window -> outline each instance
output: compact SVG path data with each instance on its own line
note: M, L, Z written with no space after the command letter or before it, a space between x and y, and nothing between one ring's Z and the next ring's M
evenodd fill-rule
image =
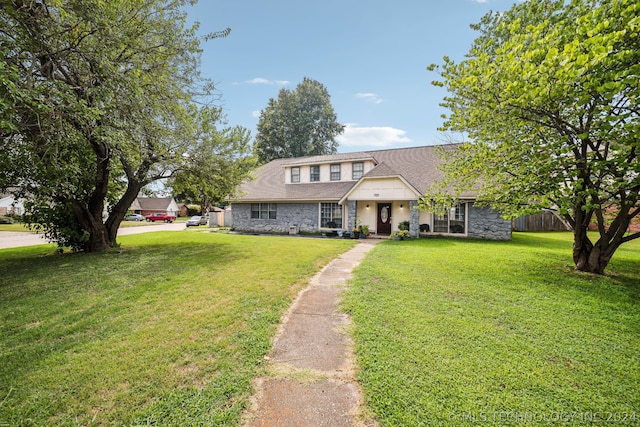
M310 166L310 181L313 182L319 182L320 180L320 165Z
M299 183L300 181L300 168L298 167L292 167L291 170L291 182L294 183Z
M276 204L270 203L251 203L251 219L276 219Z
M352 180L356 180L360 179L363 175L364 167L363 162L356 162L352 164Z
M342 228L342 206L336 203L321 203L321 222L320 226L324 228Z
M434 232L447 233L465 233L465 220L466 204L459 204L447 210L443 215L434 214Z
M341 177L340 168L340 164L331 164L330 167L330 180L333 181L340 181Z

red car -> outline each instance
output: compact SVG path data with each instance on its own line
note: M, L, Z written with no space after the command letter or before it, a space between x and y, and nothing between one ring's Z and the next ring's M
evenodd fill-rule
M154 213L154 214L146 216L145 217L146 221L149 222L164 221L162 222L172 223L175 219L176 221L176 216L164 214L162 213Z

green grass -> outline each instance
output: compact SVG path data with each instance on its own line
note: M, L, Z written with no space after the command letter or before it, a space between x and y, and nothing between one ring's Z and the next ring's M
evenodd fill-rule
M17 222L12 223L14 224L0 224L0 231L23 232L34 232L28 228L25 224ZM133 227L155 225L159 225L166 224L163 222L157 222L135 221L122 221L120 227ZM179 218L175 222L186 222L186 219L182 220Z
M619 421L614 425L638 425L640 419L640 240L622 246L615 255L604 278L575 272L571 260L571 233L517 233L511 242L466 241L451 239L422 239L417 241L387 242L377 246L356 270L351 288L345 293L344 307L353 317L353 330L359 370L358 378L363 388L368 409L384 426L489 425L590 425L589 419L601 423L609 419Z
M237 425L252 392L252 379L262 373L264 360L280 318L306 280L330 260L353 245L349 240L300 239L185 232L160 232L120 237L121 251L104 254L56 254L50 246L43 246L0 250L0 388L0 426L149 425L176 426L209 425Z
M23 223L15 222L11 224L0 224L0 231L21 232L28 232L32 231L28 229Z

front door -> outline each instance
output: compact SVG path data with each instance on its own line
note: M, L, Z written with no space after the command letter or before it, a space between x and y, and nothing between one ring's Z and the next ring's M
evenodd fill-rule
M377 227L377 234L391 234L391 204L387 203L378 204Z

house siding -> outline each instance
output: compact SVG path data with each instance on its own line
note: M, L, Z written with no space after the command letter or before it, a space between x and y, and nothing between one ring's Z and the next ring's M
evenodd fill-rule
M251 203L234 203L232 207L232 219L234 229L249 232L282 233L288 233L291 226L296 226L300 232L314 232L319 231L319 203L277 203L277 208L276 219L251 219Z
M512 231L511 222L501 217L498 212L487 207L479 207L474 204L469 204L468 209L468 230L467 237L474 238L496 240L510 240Z

